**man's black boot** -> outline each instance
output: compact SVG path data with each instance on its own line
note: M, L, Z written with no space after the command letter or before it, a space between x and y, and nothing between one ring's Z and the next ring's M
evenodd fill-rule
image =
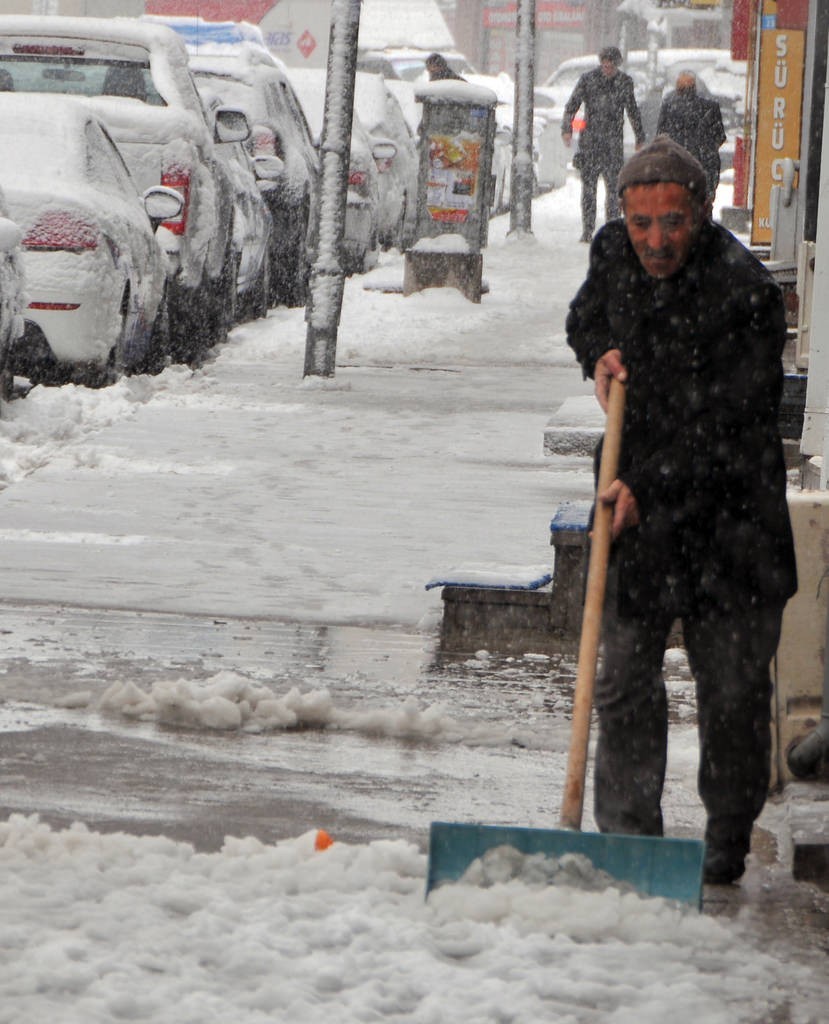
M705 884L724 885L733 883L743 875L745 868L745 856L733 848L714 848L707 849L704 861L703 880Z
M738 817L709 818L705 834L706 848L703 871L703 879L706 884L731 884L743 875L745 868L745 860L750 848L750 840L753 822L749 819Z

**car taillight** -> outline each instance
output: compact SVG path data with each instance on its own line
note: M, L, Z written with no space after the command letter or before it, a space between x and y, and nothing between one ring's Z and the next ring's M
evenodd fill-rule
M44 213L29 230L21 243L25 249L44 251L66 251L74 253L81 253L95 249L99 246L100 236L97 228L74 213L58 210Z
M170 168L162 172L160 185L172 188L181 194L183 201L182 209L177 216L163 222L162 226L169 230L173 235L183 235L186 230L189 208L191 177L189 171L182 168Z
M359 187L364 186L367 181L367 173L364 171L358 171L352 170L349 175L348 182L349 186Z
M253 130L252 136L253 156L274 156L284 159L284 150L281 138L278 134L265 127L259 126Z
M79 303L55 302L30 302L27 308L45 311L74 311L81 307Z
M583 118L574 118L572 122L572 130L575 132L582 132L586 126L586 120Z

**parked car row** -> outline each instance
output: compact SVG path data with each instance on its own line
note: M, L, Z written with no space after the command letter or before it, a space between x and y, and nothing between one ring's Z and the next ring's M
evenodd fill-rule
M0 17L0 132L7 156L0 169L0 369L28 377L32 383L108 383L123 373L156 372L172 360L196 364L240 320L262 316L275 304L305 303L311 242L315 236L319 183L319 140L326 79L304 84L301 103L287 70L250 31L228 48L220 38L212 52L192 45L176 24L153 19L12 15ZM355 212L346 251L349 271L364 271L376 261L378 247L405 244L410 236L417 171L416 141L397 101L380 76L364 74L358 90L362 120L353 135L349 204ZM320 116L317 129L310 128L304 104Z
M35 382L105 382L124 372L158 368L168 359L192 361L226 337L235 309L240 255L235 242L236 185L219 153L223 146L244 143L250 131L243 111L219 107L209 119L195 86L182 43L170 30L128 19L9 16L0 18L0 128L15 159L4 161L0 177L12 214L21 226L27 297L24 333L11 347L10 367Z

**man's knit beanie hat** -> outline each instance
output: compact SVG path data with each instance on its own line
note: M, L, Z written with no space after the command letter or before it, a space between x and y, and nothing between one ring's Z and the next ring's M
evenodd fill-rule
M707 186L705 172L697 159L667 135L659 135L652 142L636 152L624 165L618 177L618 191L620 196L628 186L639 184L650 184L662 182L676 183L685 187L695 196L702 197L706 196Z

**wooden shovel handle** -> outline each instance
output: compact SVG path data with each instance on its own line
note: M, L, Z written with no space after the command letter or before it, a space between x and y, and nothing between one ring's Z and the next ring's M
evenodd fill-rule
M613 507L597 501L594 513L575 687L570 748L560 818L561 827L581 830L590 725L611 539ZM608 407L597 489L597 493L603 492L617 476L625 401L625 386L614 378L611 382Z

